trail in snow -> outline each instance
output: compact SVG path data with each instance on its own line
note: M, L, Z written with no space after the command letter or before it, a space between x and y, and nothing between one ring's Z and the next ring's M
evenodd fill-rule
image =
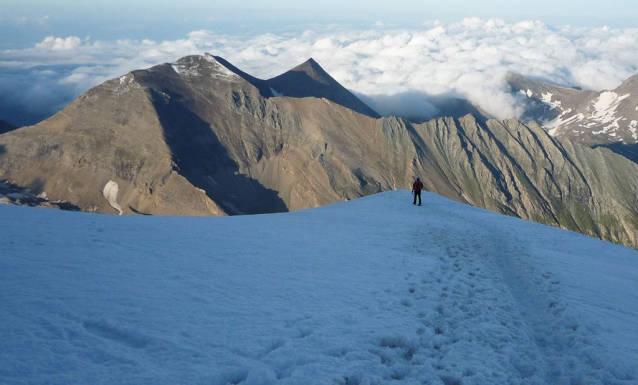
M409 290L417 294L418 301L414 304L425 327L418 332L426 335L422 347L438 360L437 368L444 383L566 383L617 383L635 378L629 362L619 363L598 339L596 327L571 307L560 291L560 279L551 271L539 270L534 259L525 248L526 240L502 227L496 231L480 220L473 220L464 215L444 224L429 223L418 237L424 243L418 247L421 253L438 255L440 263L437 269L412 284ZM499 363L481 367L480 362Z
M409 192L398 191L316 209L284 214L222 218L117 217L0 206L0 231L3 247L0 268L0 383L85 383L340 384L426 383L431 384L536 384L553 383L624 384L637 382L638 338L638 252L582 236L455 203L432 194L424 194L424 207L414 207Z

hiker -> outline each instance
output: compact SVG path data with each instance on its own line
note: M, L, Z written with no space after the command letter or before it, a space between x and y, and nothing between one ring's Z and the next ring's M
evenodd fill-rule
M417 177L415 182L413 184L412 191L414 195L414 199L413 204L416 204L417 198L417 196L419 201L418 205L421 206L422 201L421 200L421 191L424 187L422 181L421 183L420 178Z

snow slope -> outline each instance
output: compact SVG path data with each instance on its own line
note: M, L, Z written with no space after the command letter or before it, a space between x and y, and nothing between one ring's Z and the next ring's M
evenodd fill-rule
M315 209L282 214L218 218L111 216L0 205L0 383L84 384L115 383L138 384L365 384L400 383L457 384L638 384L638 252L583 236L456 203L432 194L424 194L424 207L413 207L409 191L396 191Z

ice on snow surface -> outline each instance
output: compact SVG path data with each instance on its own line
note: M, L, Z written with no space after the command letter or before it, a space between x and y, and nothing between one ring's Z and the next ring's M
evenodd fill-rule
M424 207L413 206L408 191L396 191L320 208L283 214L218 218L111 216L0 205L0 383L153 384L183 383L230 384L370 384L400 383L457 384L636 384L638 354L638 252L589 237L504 216L451 201L429 193L424 194Z

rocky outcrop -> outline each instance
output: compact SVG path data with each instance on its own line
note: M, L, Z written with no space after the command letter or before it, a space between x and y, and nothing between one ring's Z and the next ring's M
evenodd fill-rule
M427 189L462 202L636 247L638 166L604 148L594 149L554 139L535 123L525 124L517 120L478 120L469 115L459 119L443 118L417 125L396 117L380 118L356 111L325 97L277 96L266 82L252 77L210 55L185 57L174 63L133 72L92 89L46 122L0 135L0 178L30 189L35 194L46 193L49 199L65 201L87 211L132 214L226 215L277 212L313 207L393 189L409 188L415 176L421 176Z

